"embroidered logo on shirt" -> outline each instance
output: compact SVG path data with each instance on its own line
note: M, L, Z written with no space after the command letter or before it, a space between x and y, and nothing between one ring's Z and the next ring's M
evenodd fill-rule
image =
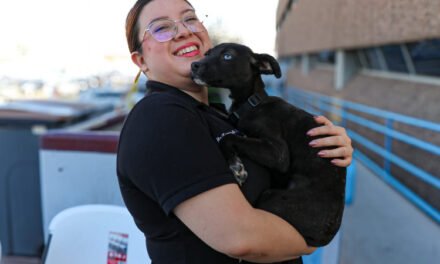
M216 137L217 142L220 142L225 136L233 134L234 135L242 135L238 130L234 129L233 130L220 134L220 136Z

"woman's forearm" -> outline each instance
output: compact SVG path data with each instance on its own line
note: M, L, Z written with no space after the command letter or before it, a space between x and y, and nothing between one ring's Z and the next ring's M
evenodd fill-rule
M243 226L241 237L243 238L242 245L237 248L237 254L233 255L233 257L256 263L268 263L277 262L294 259L299 256L312 253L317 248L308 247L303 237L297 230L284 220L275 215L260 209L254 209L255 216L251 217L252 220Z
M266 263L277 262L295 258L300 255L311 253L313 248L308 248L303 238L296 229L284 220L277 216L268 212L254 208L249 204L236 184L227 184L210 190L188 199L177 206L173 213L203 241L212 248L229 256L254 262Z

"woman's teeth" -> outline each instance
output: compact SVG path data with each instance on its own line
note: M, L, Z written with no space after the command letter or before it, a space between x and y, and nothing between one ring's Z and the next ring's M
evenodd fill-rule
M196 46L192 46L185 48L178 51L176 55L179 56L181 56L187 53L194 51L198 49Z

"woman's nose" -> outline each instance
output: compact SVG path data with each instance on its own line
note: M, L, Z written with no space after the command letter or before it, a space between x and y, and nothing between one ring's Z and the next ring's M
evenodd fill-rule
M180 21L176 23L176 28L177 32L175 38L178 39L184 37L185 37L192 34L192 32Z

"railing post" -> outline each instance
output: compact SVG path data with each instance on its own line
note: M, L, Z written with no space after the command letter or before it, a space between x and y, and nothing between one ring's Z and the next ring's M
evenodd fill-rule
M344 104L341 104L340 109L340 126L341 126L345 128L347 128L347 122L345 117L346 111Z
M325 114L324 113L324 103L322 98L321 97L317 97L318 103L318 113L321 115Z
M385 134L384 145L385 149L388 153L392 153L392 142L393 140L391 136L387 134ZM391 172L391 163L385 156L384 159L384 169L387 174L390 174ZM386 127L391 130L393 130L394 120L389 118L387 118L385 122Z

